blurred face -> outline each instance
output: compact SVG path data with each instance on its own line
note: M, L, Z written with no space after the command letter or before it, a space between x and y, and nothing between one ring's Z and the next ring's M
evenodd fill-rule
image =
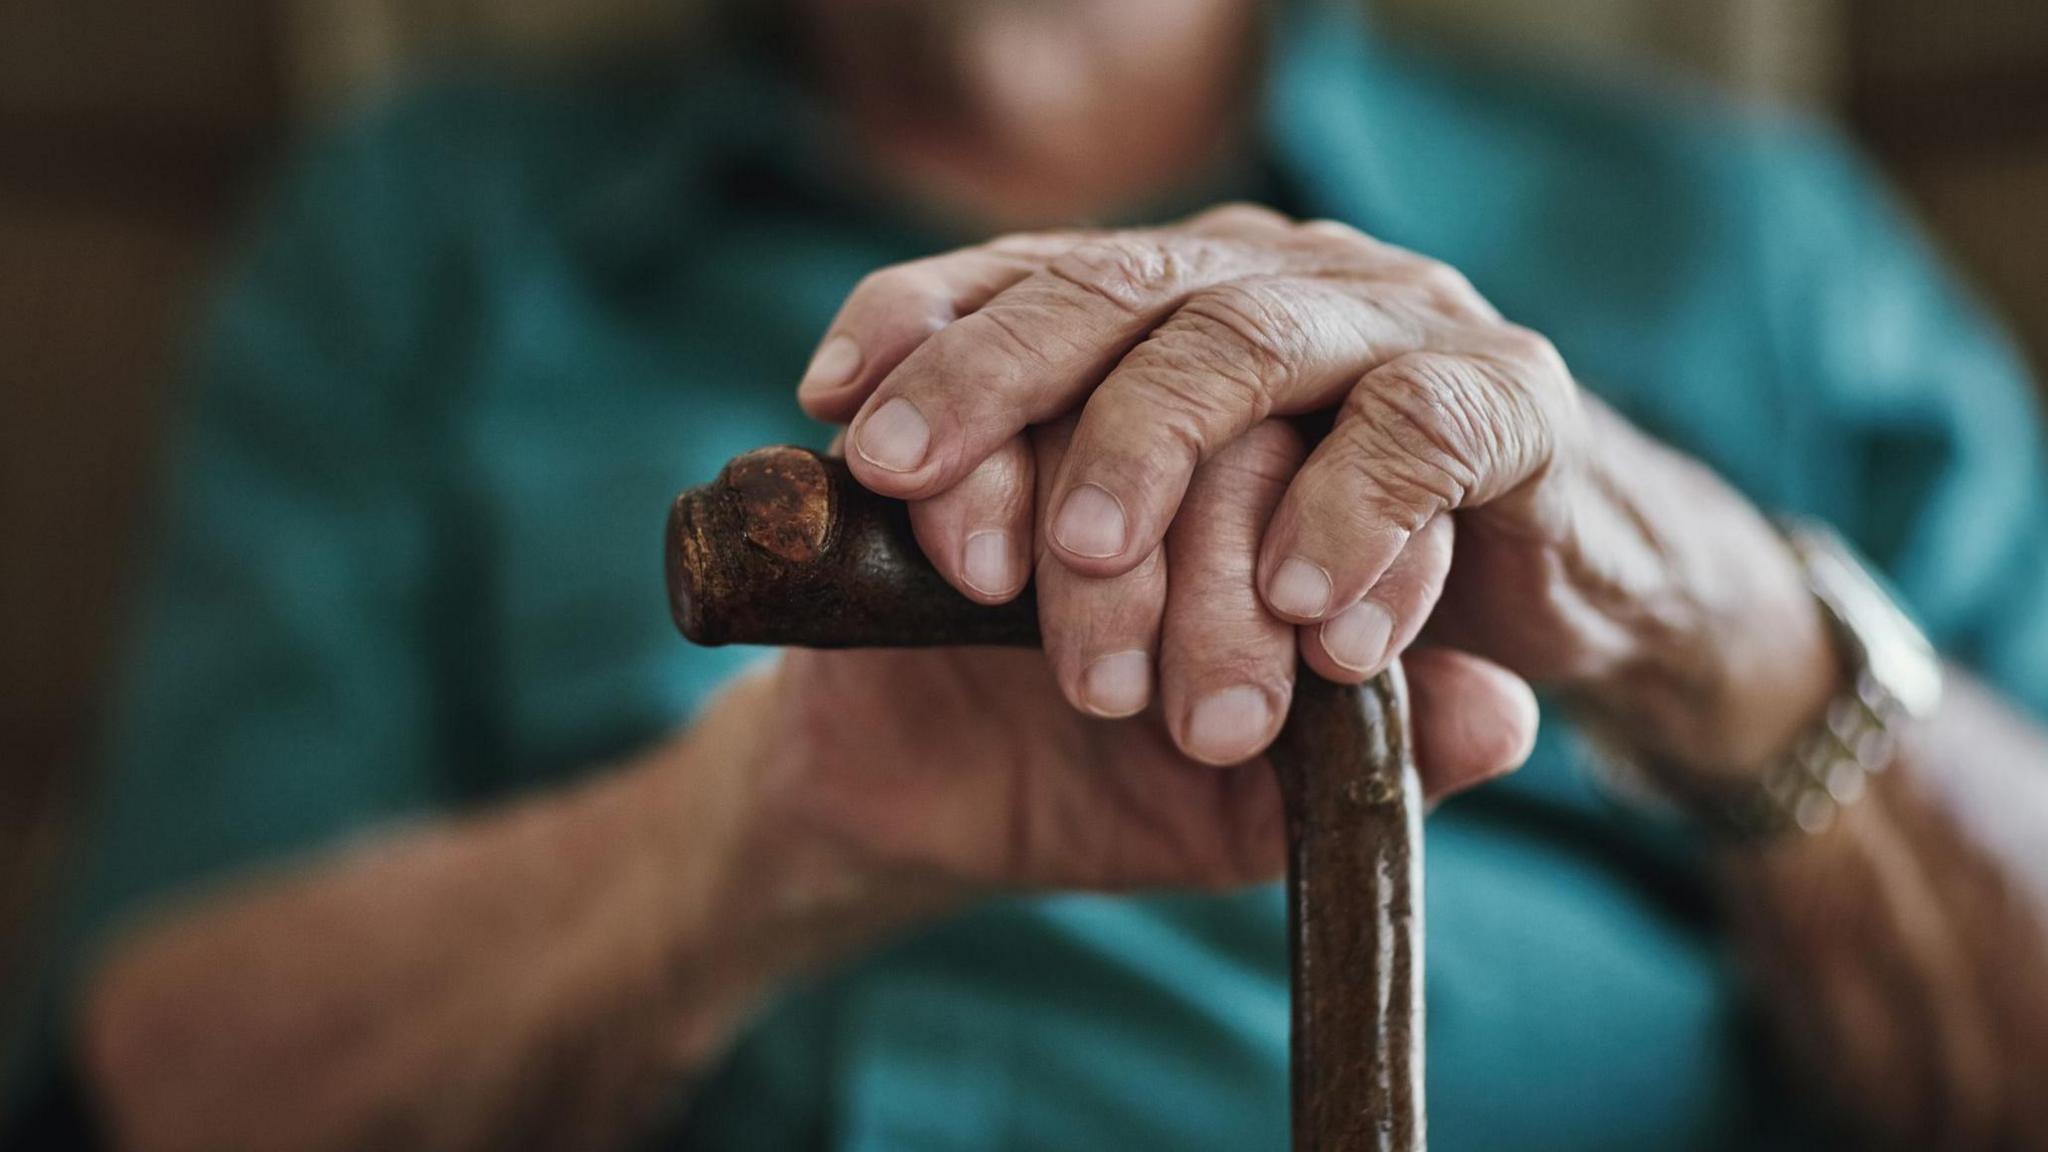
M1238 119L1257 30L1257 0L800 0L820 78L886 175L914 186L920 195L984 216L1064 218L1104 211L1158 194L1215 158Z

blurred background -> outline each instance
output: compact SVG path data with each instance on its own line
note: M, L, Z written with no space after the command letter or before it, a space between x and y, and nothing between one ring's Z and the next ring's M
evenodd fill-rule
M298 132L447 55L499 54L536 65L596 53L622 38L691 34L685 0L0 0L0 702L0 991L21 943L12 931L65 829L71 800L93 785L83 755L139 529L147 522L159 421L173 400L174 364L212 253L265 163ZM1399 0L1379 0L1393 33L1467 51L1688 78L1753 100L1791 104L1839 122L1890 171L1942 245L2024 341L2038 369L2048 360L2048 3L2037 0Z

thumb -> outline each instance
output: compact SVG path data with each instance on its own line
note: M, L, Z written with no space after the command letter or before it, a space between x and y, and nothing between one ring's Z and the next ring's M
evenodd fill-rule
M1533 690L1523 679L1491 661L1449 648L1416 648L1403 657L1410 692L1416 756L1426 795L1432 804L1520 768L1533 751L1539 724L1539 709Z

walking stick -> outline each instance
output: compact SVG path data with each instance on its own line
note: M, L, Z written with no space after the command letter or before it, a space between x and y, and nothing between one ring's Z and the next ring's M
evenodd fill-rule
M1292 988L1292 1119L1294 1152L1419 1152L1424 1148L1421 794L1409 744L1405 689L1398 668L1361 688L1331 684L1303 667L1284 729L1269 754L1284 794L1289 838L1287 892ZM667 529L667 570L672 612L680 631L699 645L739 643L825 648L1000 645L1037 647L1040 640L1035 602L1029 593L1002 607L974 604L945 583L915 543L905 506L862 488L842 463L795 447L751 451L729 463L714 482L678 496Z

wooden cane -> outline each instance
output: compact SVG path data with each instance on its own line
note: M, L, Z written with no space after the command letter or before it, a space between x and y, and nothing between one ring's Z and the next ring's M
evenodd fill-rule
M1424 1149L1421 792L1410 749L1404 685L1398 669L1362 687L1332 685L1303 666L1286 723L1270 754L1286 804L1289 842L1287 892L1292 978L1292 1145L1296 1152L1419 1152ZM905 506L862 488L842 462L794 447L753 451L730 462L713 483L682 493L673 506L667 534L667 570L672 612L680 631L699 645L741 643L823 648L999 645L1037 647L1041 636L1032 595L995 608L974 603L947 585L914 541Z

